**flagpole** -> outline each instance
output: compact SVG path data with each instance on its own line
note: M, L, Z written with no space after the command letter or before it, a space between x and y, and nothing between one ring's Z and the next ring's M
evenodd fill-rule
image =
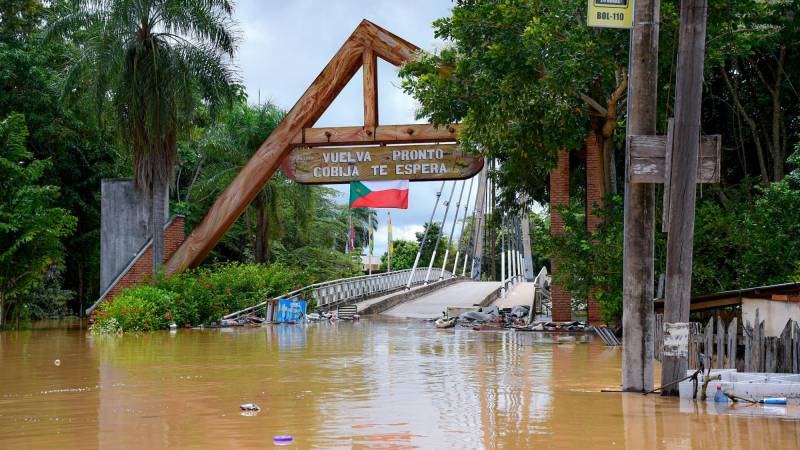
M388 222L388 261L387 270L390 274L391 270L391 266L393 249L392 234L392 227L391 216L390 211L387 212Z
M368 260L368 275L372 276L372 262L373 244L372 225L371 214L369 209L367 209L368 213L368 240L369 250L368 255L369 253Z

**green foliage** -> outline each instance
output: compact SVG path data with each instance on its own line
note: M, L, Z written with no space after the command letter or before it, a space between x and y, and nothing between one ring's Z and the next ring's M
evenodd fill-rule
M308 275L296 269L288 268L278 264L267 265L231 263L201 268L168 278L161 279L153 286L138 286L125 289L110 302L103 302L97 311L95 326L98 330L113 329L107 322L114 319L123 331L148 331L168 328L173 322L180 326L195 325L216 321L226 314L251 306L259 302L310 284Z
M403 270L412 268L419 246L418 242L401 240L393 240L394 247L392 257L392 270ZM388 252L381 256L381 269L388 269Z
M754 186L753 180L747 180L736 190L729 190L724 202L717 201L714 197L698 198L695 227L692 293L699 294L752 287L791 281L800 275L800 196L800 169L796 169L786 176L783 181L765 186ZM598 210L597 215L604 221L598 232L590 234L586 229L584 208L574 205L558 209L565 222L565 233L551 238L547 222L538 216L532 216L532 239L539 252L558 261L559 272L555 278L583 303L591 291L595 293L605 322L615 323L621 315L622 298L623 210L621 198L607 199L605 207ZM666 235L656 232L656 272L665 272ZM800 166L800 147L789 160L791 164ZM660 219L661 214L657 210L656 217ZM659 219L655 228L660 229Z
M109 142L109 138L97 126L87 102L64 103L61 98L64 70L77 53L74 43L66 40L53 40L46 42L41 39L41 30L61 8L63 1L45 3L35 0L11 0L0 5L0 118L16 113L24 114L26 128L31 132L24 144L35 159L50 160L42 175L41 184L60 186L59 206L77 218L76 231L62 239L65 248L63 288L74 292L70 306L72 310L78 310L78 303L96 299L99 282L99 186L101 178L113 178L124 174L120 168L125 166L125 160Z
M582 0L550 0L504 1L481 0L477 1L457 1L451 16L434 21L435 35L449 44L435 54L424 53L401 70L404 90L414 96L422 105L417 116L429 118L434 124L462 122L467 126L460 136L462 145L496 159L501 165L496 173L510 208L517 193L526 191L533 199L544 200L548 171L555 163L557 150L579 148L590 129L590 117L580 93L603 101L616 87L616 73L627 64L628 30L591 29L585 23L586 2Z
M75 218L62 208L55 207L59 198L59 189L55 186L41 185L40 180L50 161L33 159L25 144L28 134L24 117L18 114L12 114L0 123L0 327L4 326L11 313L19 314L20 302L24 296L41 284L48 269L63 258L63 246L61 239L72 233L75 227Z
M189 317L177 302L173 293L162 289L148 286L138 286L126 289L116 296L113 302L106 302L102 304L98 312L93 328L96 333L101 330L114 332L116 327L109 321L115 321L118 325L120 330L128 332L149 331L167 329L174 320L178 323Z

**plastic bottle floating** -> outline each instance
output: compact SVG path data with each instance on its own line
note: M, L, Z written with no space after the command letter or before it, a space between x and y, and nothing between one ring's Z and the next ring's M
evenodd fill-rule
M257 404L253 403L246 403L240 405L240 409L244 411L260 411L261 409Z
M774 405L787 405L787 398L783 397L775 397L771 398L765 398L759 401L763 404Z
M290 435L281 435L277 436L274 436L273 441L274 445L290 445L293 441L293 437Z

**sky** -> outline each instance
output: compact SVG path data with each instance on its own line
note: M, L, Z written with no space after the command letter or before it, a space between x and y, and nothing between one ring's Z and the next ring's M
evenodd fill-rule
M235 15L241 34L241 41L235 61L251 103L270 101L287 110L291 108L360 22L365 18L425 50L433 50L443 45L434 36L432 21L450 15L451 0L293 0L289 1L261 0L238 0ZM375 255L384 254L387 246L387 211L391 211L394 239L414 240L414 232L423 230L423 225L430 217L435 200L435 193L442 187L440 182L410 182L409 210L378 210L379 226L375 236ZM380 123L385 125L419 123L425 120L415 120L417 105L413 98L402 93L396 67L379 59L378 82ZM316 127L363 125L362 78L360 70L315 125ZM445 228L446 234L451 229L455 206L454 199ZM338 202L346 202L348 185L333 186L343 193ZM453 182L447 182L443 195L449 197ZM445 208L439 207L435 220L441 222ZM454 197L458 197L461 187L459 180ZM460 222L455 229L456 236L460 229ZM463 206L458 217L463 216Z

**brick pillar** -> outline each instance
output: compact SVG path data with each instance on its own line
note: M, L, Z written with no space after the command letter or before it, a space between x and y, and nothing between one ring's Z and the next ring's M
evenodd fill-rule
M570 180L569 153L562 149L558 154L558 161L557 165L550 173L550 202L551 224L551 235L555 236L564 232L564 222L556 210L556 206L561 205L568 205L569 201ZM568 321L572 320L572 314L571 295L562 287L554 283L551 286L552 312L552 321ZM552 259L551 266L553 275L557 274L557 261Z
M140 284L152 278L152 244L148 244L144 251L133 260L122 275L100 301L113 301L113 298L124 288ZM166 262L184 241L185 237L185 216L178 215L173 217L164 232L164 262ZM90 317L90 322L94 320L97 309L94 309Z
M603 163L601 142L598 136L592 131L588 136L585 142L586 156L586 173L587 195L586 201L587 209L586 222L588 231L593 232L597 231L601 223L601 219L593 214L594 210L601 206L604 188L603 171ZM600 314L600 308L594 297L591 293L588 300L588 319L590 323L595 324L602 322Z

